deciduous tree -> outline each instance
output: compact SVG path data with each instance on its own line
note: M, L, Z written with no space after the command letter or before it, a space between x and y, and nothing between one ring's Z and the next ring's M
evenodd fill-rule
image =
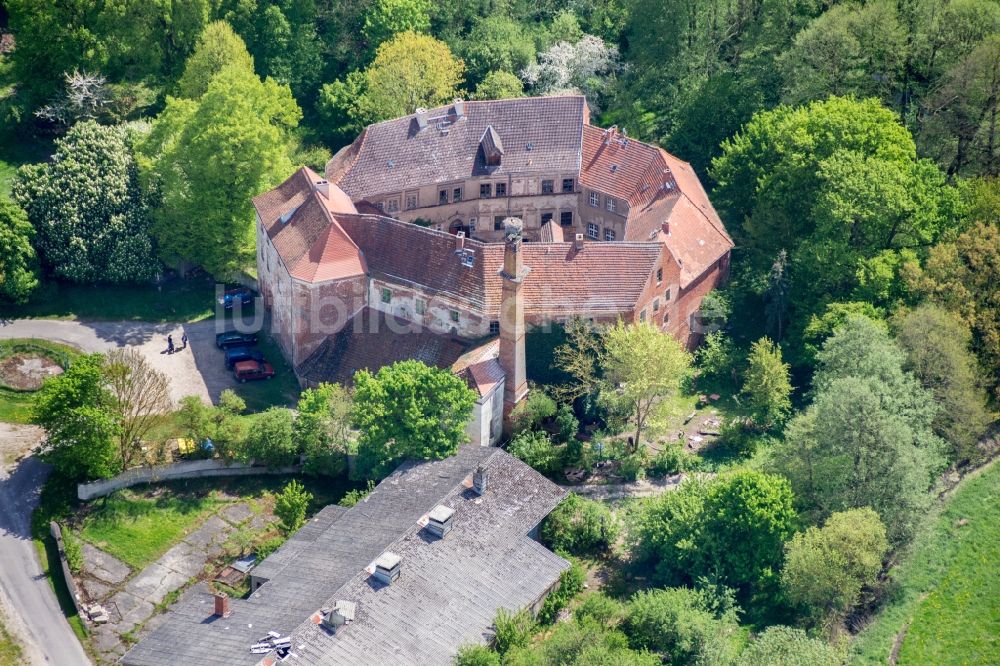
M306 513L309 503L313 500L313 495L305 490L304 486L296 480L291 480L282 491L275 496L274 514L280 519L280 527L285 534L289 535L299 529L304 522Z
M810 637L804 630L776 625L767 628L753 640L741 654L737 662L737 666L843 666L845 659L843 652L819 639Z
M180 97L197 100L207 91L211 79L225 67L231 65L239 67L249 72L254 72L253 59L242 40L225 21L216 21L207 25L199 37L194 50L184 63L184 71L177 84L178 93Z
M107 353L102 369L110 399L109 409L118 425L116 436L118 447L117 462L121 471L131 468L141 459L143 439L157 423L161 415L170 411L172 407L167 378L163 373L153 368L142 354L134 348L117 348Z
M16 204L5 197L0 197L0 299L15 303L25 302L38 283L37 274L37 258L31 242L34 237L35 232L24 211Z
M275 469L296 462L298 448L293 437L293 418L290 410L283 407L272 407L256 416L243 443L240 456L244 461L267 465L268 468Z
M757 425L766 428L782 423L791 410L791 399L790 366L782 360L781 349L768 338L762 338L752 345L741 393L745 398L752 417Z
M516 75L505 71L492 71L487 73L480 83L476 86L475 91L470 97L475 100L483 100L513 98L525 96L522 80Z
M351 427L353 415L353 402L349 391L340 384L322 383L318 386L303 391L299 399L294 427L294 436L297 446L302 450L304 471L314 474L336 475L343 471L346 465L346 455L354 445L356 434Z
M366 13L362 33L368 44L369 53L374 54L380 45L402 32L427 33L431 26L430 18L431 4L430 0L375 0Z

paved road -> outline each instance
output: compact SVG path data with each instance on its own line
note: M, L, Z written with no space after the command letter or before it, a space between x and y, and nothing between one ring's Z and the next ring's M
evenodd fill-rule
M103 352L116 347L131 346L140 350L154 367L165 373L170 381L171 397L176 401L186 395L197 395L206 400L216 400L223 389L235 386L232 375L225 370L221 352L215 346L216 322L211 320L188 324L132 322L87 322L35 319L21 319L0 322L0 338L41 338L73 345L87 352ZM171 334L178 348L183 332L189 337L189 348L172 355L165 354L167 334Z
M49 471L48 466L33 457L23 459L9 474L0 466L0 584L13 610L22 617L21 629L29 643L27 647L29 654L39 654L42 662L56 666L77 666L91 663L63 615L56 598L41 568L31 536L30 526L32 512L37 504L41 487Z

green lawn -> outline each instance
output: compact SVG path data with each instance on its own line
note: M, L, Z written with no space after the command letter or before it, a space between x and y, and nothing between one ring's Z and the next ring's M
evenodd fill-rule
M983 665L1000 663L1000 464L993 464L977 476L965 480L943 508L931 516L912 547L892 573L899 588L870 626L858 636L854 646L854 664L885 664L898 634L909 623L898 657L898 665L948 664Z
M214 315L215 283L209 279L173 280L161 286L141 285L104 285L88 286L46 281L35 291L27 304L6 308L5 315L11 318L44 318L98 321L191 322L207 319Z
M0 616L0 663L9 664L20 663L22 652L19 645L9 633L4 625L2 616Z
M30 409L32 392L19 391L0 386L0 421L12 423L28 423L30 419ZM0 342L0 359L27 346L38 348L50 352L54 358L59 359L67 357L71 358L79 354L78 350L70 346L39 339L8 339Z

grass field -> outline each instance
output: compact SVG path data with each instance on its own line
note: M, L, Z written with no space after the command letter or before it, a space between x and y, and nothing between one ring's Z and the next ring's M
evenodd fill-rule
M931 516L909 552L892 573L899 588L870 626L856 638L852 663L858 665L886 664L897 635L906 627L897 662L900 666L937 665L983 665L1000 663L1000 507L1000 464L995 463L977 475L965 480L937 513Z
M13 390L0 385L0 421L12 423L28 423L30 419L30 409L32 392ZM30 345L51 352L54 358L67 357L71 358L79 354L79 350L66 345L39 339L8 339L0 342L0 359L21 345Z
M4 626L4 619L0 615L0 663L7 664L19 663L22 655L21 649L19 645L9 633Z

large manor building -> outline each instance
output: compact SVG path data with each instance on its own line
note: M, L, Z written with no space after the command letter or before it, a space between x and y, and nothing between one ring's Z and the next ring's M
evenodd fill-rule
M693 324L703 297L727 276L732 242L691 166L657 147L630 139L615 128L593 127L583 96L554 96L486 101L463 101L372 125L330 160L323 176L303 167L275 189L256 197L258 285L270 314L272 332L303 383L348 380L358 368L376 369L399 359L414 358L463 374L481 398L470 433L474 442L488 443L499 438L501 417L525 392L524 334L529 327L580 317L598 322L647 322L693 346L699 338Z

